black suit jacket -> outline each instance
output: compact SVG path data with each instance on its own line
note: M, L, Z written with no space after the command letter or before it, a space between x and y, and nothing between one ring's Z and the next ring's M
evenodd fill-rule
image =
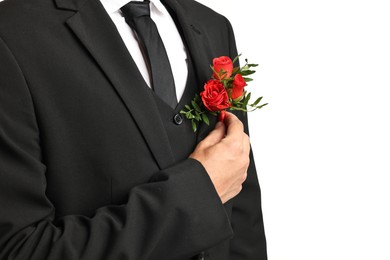
M187 259L205 250L206 259L266 259L264 231L260 203L260 193L253 158L242 192L223 206L203 166L193 159L175 160L151 90L146 86L144 81L111 20L98 0L8 0L0 4L0 259L135 259ZM210 76L209 64L214 57L225 55L233 57L237 54L232 29L226 18L191 0L166 0L165 4L174 18L191 55L200 87ZM201 127L198 135L199 141L210 131L212 127ZM246 117L239 115L246 125Z

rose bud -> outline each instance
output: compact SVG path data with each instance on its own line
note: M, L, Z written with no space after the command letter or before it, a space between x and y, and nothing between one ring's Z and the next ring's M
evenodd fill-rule
M233 63L231 59L229 57L225 56L220 56L222 57L214 58L213 61L213 66L214 72L213 77L220 80L223 79L227 79L231 77L233 69Z
M233 86L231 94L231 98L234 100L238 100L242 99L244 92L244 88L247 84L241 74L236 74L233 81Z

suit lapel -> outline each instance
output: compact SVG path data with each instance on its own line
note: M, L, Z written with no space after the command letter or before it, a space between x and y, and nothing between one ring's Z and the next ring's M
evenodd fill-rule
M169 140L154 99L152 91L148 88L144 80L115 27L113 23L98 0L85 0L82 4L74 0L70 1L61 0L57 0L57 6L66 9L72 9L77 11L74 15L67 20L67 24L94 58L114 87L139 127L158 164L161 169L165 168L174 163L174 158L170 146Z
M162 0L163 3L167 8L173 18L174 19L193 61L195 70L197 75L198 83L203 85L206 80L210 78L211 74L209 64L210 66L210 58L212 55L208 41L200 26L197 23L195 19L193 19L189 13L187 13L177 0Z
M185 43L192 60L197 77L198 93L204 90L203 89L204 84L209 80L212 74L211 72L210 65L214 57L210 47L210 45L205 33L203 32L202 27L198 25L196 18L194 18L180 5L180 1L176 0L161 0L168 10L175 21L178 28ZM201 141L213 127L217 121L215 117L210 117L210 127L203 123L199 125L198 133L198 141Z

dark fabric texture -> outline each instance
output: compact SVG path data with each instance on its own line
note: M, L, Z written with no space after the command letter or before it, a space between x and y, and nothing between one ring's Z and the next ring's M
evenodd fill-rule
M221 260L263 260L267 258L260 200L260 191L252 155L247 179L240 194L226 204L222 204L205 170L199 162L187 158L189 150L213 128L216 120L211 120L211 126L202 125L193 140L187 140L184 132L175 138L171 127L185 127L185 123L181 125L170 125L153 92L145 83L111 20L98 0L6 0L0 4L0 259L59 260L89 260L144 259L189 260L203 251L206 259ZM187 47L192 61L196 83L190 85L191 91L198 92L211 75L209 65L214 57L225 55L233 57L237 54L232 29L228 21L222 16L192 0L165 0L165 4L175 20ZM240 118L248 129L246 117L238 112Z
M187 62L188 66L188 77L183 95L177 107L173 109L164 102L159 96L155 95L155 100L166 132L168 136L169 141L175 161L181 161L186 159L195 149L197 142L197 135L193 133L191 122L190 120L186 120L180 113L186 104L189 104L197 92L197 84L194 70L190 57Z

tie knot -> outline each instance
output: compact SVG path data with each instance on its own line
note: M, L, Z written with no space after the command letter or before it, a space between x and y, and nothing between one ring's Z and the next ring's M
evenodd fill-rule
M150 16L150 12L149 1L130 1L130 2L123 6L121 9L126 19L132 20L139 17L146 16Z

